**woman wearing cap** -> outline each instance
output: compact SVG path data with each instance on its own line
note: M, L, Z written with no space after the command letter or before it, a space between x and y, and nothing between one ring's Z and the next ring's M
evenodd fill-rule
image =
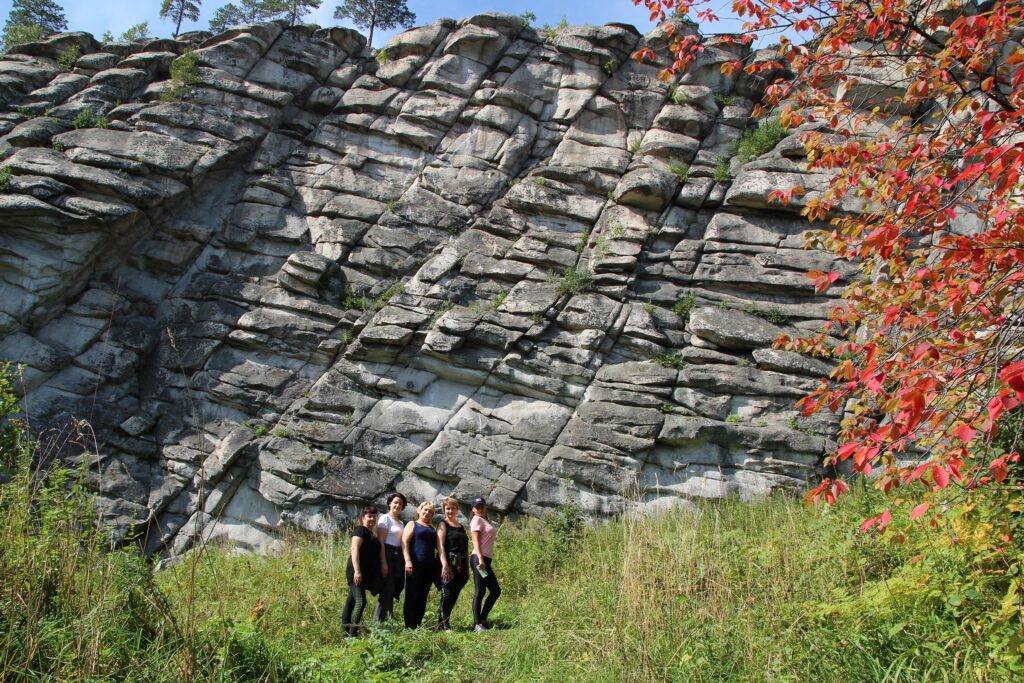
M444 517L437 530L441 564L441 598L439 610L439 627L443 630L451 630L450 619L452 611L464 586L468 581L469 572L468 537L465 528L458 520L459 505L456 499L450 497L443 499L442 506Z
M366 603L366 591L373 588L378 581L380 566L380 549L376 531L378 513L375 507L367 506L361 510L360 524L352 532L350 555L346 569L346 576L349 587L349 594L344 606L342 616L343 629L346 635L354 636L358 634L359 626Z
M373 621L378 624L393 615L395 603L399 598L405 585L405 577L402 539L405 525L399 516L406 506L407 500L403 494L396 492L389 495L386 500L388 513L379 520L377 527L377 535L381 545L381 573L383 578L379 600L373 615Z
M474 581L473 616L476 631L483 631L490 628L487 618L494 604L500 595L501 590L493 568L493 550L496 527L487 520L486 500L477 497L472 504L472 518L470 526L473 548L473 553L470 559Z
M437 533L431 524L435 510L433 502L425 501L418 506L416 520L408 523L405 527L402 538L406 580L406 595L403 608L404 625L409 628L417 628L422 623L431 584L434 580L436 569L438 542Z

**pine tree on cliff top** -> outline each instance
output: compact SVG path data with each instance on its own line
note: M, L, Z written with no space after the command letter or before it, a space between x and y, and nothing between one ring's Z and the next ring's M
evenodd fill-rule
M201 0L163 0L160 12L161 19L169 20L175 23L175 29L172 36L175 38L179 35L182 21L186 19L194 22L199 20Z
M279 0L240 0L237 5L233 3L229 3L217 9L209 25L210 30L214 32L221 32L232 26L243 24L260 22L269 20L283 11L282 4Z
M14 0L11 7L11 11L4 27L2 40L4 52L16 45L42 39L49 35L63 31L67 29L67 23L63 8L50 0Z
M400 26L407 29L412 26L416 19L415 14L408 10L406 0L345 0L344 4L336 7L334 18L339 19L350 19L358 28L369 29L367 44L372 46L373 35L375 27L387 30Z
M279 13L281 17L288 20L289 25L294 26L304 17L320 7L322 0L277 0L280 7Z

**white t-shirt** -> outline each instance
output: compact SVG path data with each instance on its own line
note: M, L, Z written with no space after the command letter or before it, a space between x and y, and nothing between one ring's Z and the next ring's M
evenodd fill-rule
M385 544L401 548L402 539L405 523L400 520L395 520L388 514L384 514L378 522L378 528L386 530Z

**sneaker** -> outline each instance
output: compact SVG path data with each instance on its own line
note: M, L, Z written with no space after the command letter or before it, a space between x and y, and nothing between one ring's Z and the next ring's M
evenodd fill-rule
M478 624L473 628L477 632L483 632L489 630L489 629L486 625L481 623L482 624Z

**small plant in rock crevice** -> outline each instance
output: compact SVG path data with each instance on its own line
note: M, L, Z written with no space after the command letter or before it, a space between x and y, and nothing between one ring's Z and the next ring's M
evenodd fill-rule
M671 173L676 176L681 183L684 183L688 180L690 172L690 166L687 164L679 162L674 162L669 164L668 168Z
M787 323L789 318L778 305L771 305L767 310L761 309L755 305L751 305L746 312L749 314L776 325L783 325Z
M674 313L685 319L688 319L690 314L696 306L696 299L693 293L690 293L685 296L676 302L672 309Z
M742 136L732 147L732 151L744 164L772 150L791 133L782 126L778 119L768 119L761 122L758 127L745 131Z
M7 192L10 188L12 180L12 170L10 166L4 165L6 166L0 166L0 192Z
M552 282L556 285L556 290L559 295L575 295L588 291L593 285L593 277L590 272L583 268L576 266L570 266L559 276L550 273L547 281Z
M70 72L74 67L80 56L81 52L79 45L73 44L65 48L58 56L56 60L59 67L65 72Z
M729 167L729 160L724 157L718 157L713 168L712 175L712 179L717 183L726 183L732 180L732 176Z
M661 351L656 353L653 359L655 363L663 367L667 368L680 370L686 368L686 362L683 356L679 352Z
M201 82L201 77L198 67L197 57L193 50L188 50L172 62L170 70L170 86L163 91L160 96L161 101L165 103L172 103L181 102L189 98L193 93L195 86Z

